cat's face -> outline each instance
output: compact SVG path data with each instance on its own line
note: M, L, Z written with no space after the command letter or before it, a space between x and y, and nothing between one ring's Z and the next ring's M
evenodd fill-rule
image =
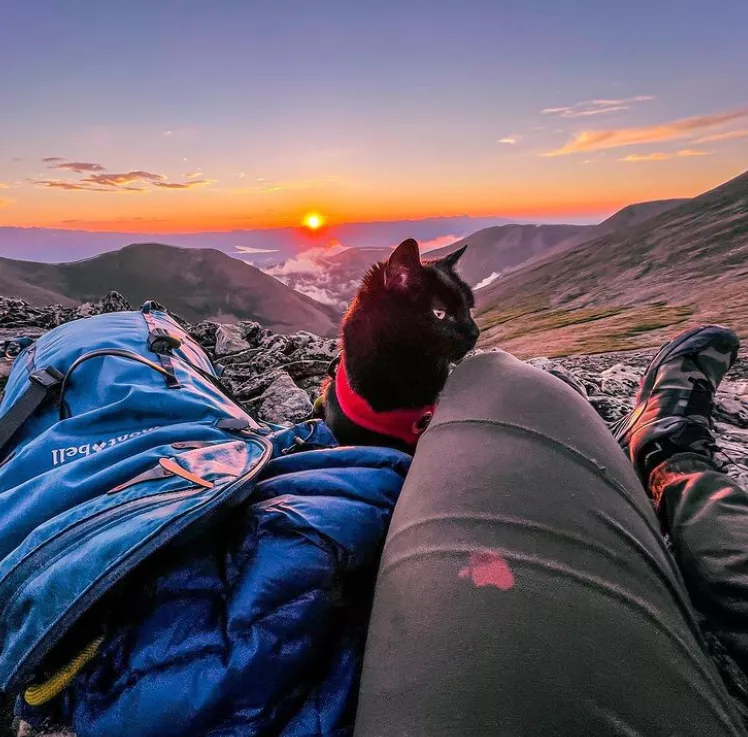
M396 248L386 263L372 269L365 279L361 297L381 320L386 320L403 344L412 345L413 349L453 361L461 360L475 345L480 332L471 314L475 302L471 288L455 273L454 268L467 246L441 260L421 262L418 245L413 239L407 239Z

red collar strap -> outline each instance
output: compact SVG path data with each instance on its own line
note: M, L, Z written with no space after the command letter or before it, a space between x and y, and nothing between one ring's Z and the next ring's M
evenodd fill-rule
M412 409L401 409L378 412L371 408L368 402L354 391L350 384L342 355L335 371L335 392L339 406L348 419L361 427L373 432L398 439L410 446L415 447L420 436L426 429L435 410L435 405Z

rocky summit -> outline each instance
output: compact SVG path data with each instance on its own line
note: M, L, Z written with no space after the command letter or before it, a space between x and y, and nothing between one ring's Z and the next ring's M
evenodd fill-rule
M196 338L215 362L223 366L222 380L252 416L278 423L301 421L309 416L330 362L338 352L337 341L301 331L285 335L276 333L252 321L223 324L207 321L191 325L177 315L171 315ZM605 421L611 424L631 409L640 378L656 350L649 350L573 356L550 359L542 356L528 359L529 363L546 371L570 374L584 386L590 402ZM715 414L716 432L719 443L731 460L730 473L748 487L748 359L741 358L723 383L717 396ZM35 337L62 323L106 312L132 309L118 292L110 292L103 299L71 308L54 305L42 308L33 307L22 300L0 297L0 341L21 335ZM0 384L11 365L0 362Z
M291 423L308 418L329 364L338 351L337 341L302 331L285 335L276 333L251 320L225 325L207 321L189 324L177 315L171 315L192 334L216 363L223 366L222 380L252 416L278 423ZM528 359L528 363L552 373L569 375L584 387L590 402L605 421L611 424L631 409L639 380L656 350L571 356L553 359L542 356ZM729 472L748 488L748 361L742 357L724 381L717 396L715 411L715 427L718 441L730 461ZM102 313L132 309L120 293L111 292L102 299L75 307L33 307L23 300L0 297L0 341L22 336L36 337L63 323ZM737 673L716 639L711 637L709 644L712 655L732 687L748 704L748 681L742 673ZM12 721L11 702L0 697L0 735L20 733L6 730ZM12 364L0 359L0 388ZM26 735L36 734L24 724L20 732Z

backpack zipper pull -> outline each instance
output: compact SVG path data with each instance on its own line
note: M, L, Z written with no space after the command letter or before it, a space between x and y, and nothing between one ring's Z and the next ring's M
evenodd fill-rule
M162 468L195 484L208 489L214 488L214 483L198 476L188 471L182 467L172 459L167 457L159 459L159 464Z

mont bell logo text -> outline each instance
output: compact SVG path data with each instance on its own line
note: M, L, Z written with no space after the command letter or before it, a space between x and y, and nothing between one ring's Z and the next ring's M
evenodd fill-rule
M115 445L137 437L157 429L157 427L152 427L98 441L84 444L79 446L75 445L63 448L59 448L52 450L53 465L56 466L63 464L68 460L81 456L87 456L115 446Z

